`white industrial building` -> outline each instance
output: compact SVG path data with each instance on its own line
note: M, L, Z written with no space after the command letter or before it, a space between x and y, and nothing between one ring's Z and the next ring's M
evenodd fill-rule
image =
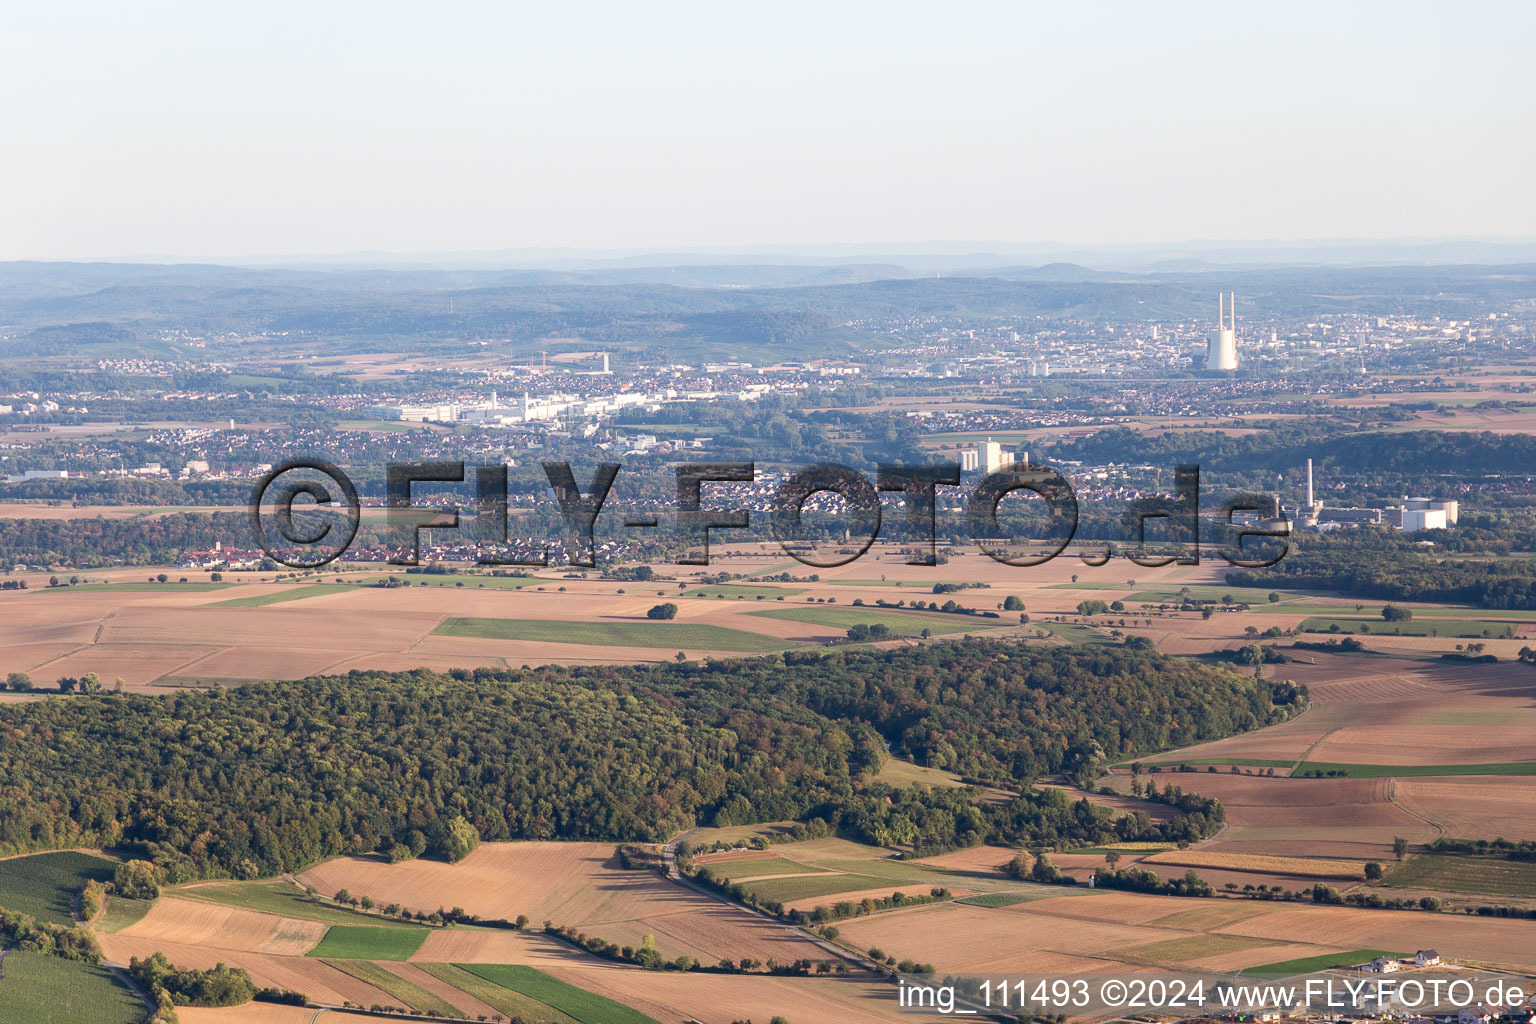
M1224 308L1224 296L1219 292L1218 299L1218 328L1209 334L1208 345L1205 368L1209 370L1234 371L1238 369L1238 361L1236 340L1235 292L1230 294L1230 309Z

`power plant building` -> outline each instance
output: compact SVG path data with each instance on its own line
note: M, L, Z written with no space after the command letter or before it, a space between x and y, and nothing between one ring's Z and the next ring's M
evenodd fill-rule
M1230 309L1225 308L1225 295L1218 293L1218 329L1209 333L1208 346L1205 366L1206 370L1233 371L1238 370L1238 361L1236 341L1235 292L1230 294Z

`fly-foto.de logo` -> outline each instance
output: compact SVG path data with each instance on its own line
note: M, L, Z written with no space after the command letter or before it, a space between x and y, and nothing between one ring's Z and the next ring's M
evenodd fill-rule
M896 495L909 565L937 565L939 488L960 486L960 465L879 465L875 480L846 465L819 462L790 473L774 491L767 514L770 537L800 563L821 569L845 565L863 556L879 538L885 517L881 493ZM258 481L249 508L254 537L269 557L292 568L317 568L343 557L357 535L363 512L357 487L345 472L326 460L295 459L276 466ZM1004 564L1023 567L1042 564L1062 554L1077 535L1082 514L1070 480L1050 465L1013 463L981 477L963 501L964 531L983 553ZM484 549L474 560L482 565L550 565L548 546L529 552L526 542L509 554L508 466L445 461L390 464L385 471L385 525L411 533L405 551L388 559L396 565L418 564L421 530L461 530L461 507L417 504L412 497L416 485L473 483L475 497L469 539ZM709 565L711 531L750 529L751 510L730 504L730 486L756 480L755 462L685 462L674 465L675 499L665 523L681 553L677 565ZM1175 466L1173 492L1131 501L1119 518L1125 529L1118 553L1139 565L1198 564L1200 557L1200 472L1196 465ZM622 464L599 463L584 489L568 461L541 464L563 527L562 540L570 566L596 567L596 526ZM1230 544L1216 553L1236 567L1261 568L1275 564L1288 553L1289 526L1272 494L1232 494L1215 511L1214 521L1231 528ZM1048 527L1026 541L1014 535L998 514L1003 499L1020 491L1044 502L1034 521ZM804 520L808 502L823 494L841 498L840 540L831 552ZM655 530L665 525L661 515L624 516L626 530ZM1078 554L1086 564L1102 564L1118 552L1105 542ZM1261 554L1244 550L1248 537L1280 542ZM1164 539L1151 543L1148 526L1155 522ZM704 484L712 484L711 507L703 505ZM430 524L418 521L424 511L438 514Z

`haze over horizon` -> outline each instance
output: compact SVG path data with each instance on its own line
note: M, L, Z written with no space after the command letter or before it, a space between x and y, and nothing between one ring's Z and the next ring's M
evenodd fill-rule
M1536 31L1536 7L1496 2L1452 11L1427 3L1298 4L1280 21L1267 12L1202 2L1155 9L1122 2L1075 10L989 3L941 13L915 4L723 10L697 3L642 10L607 2L557 10L462 3L425 18L403 5L274 5L237 13L168 0L130 9L85 1L0 13L0 82L14 98L7 159L0 167L0 259L118 258L161 253L180 259L246 260L263 254L466 253L527 249L631 250L778 249L774 237L813 246L863 238L1061 238L1066 248L1163 243L1168 239L1536 238L1536 209L1526 179L1536 156L1536 92L1522 46Z

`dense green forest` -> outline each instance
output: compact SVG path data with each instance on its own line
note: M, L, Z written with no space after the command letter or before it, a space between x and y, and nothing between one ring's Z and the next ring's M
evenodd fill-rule
M961 813L938 798L912 798L921 829L894 822L872 780L891 748L977 777L1023 785L1047 773L1090 774L1107 759L1208 740L1285 718L1299 695L1293 688L1141 651L1076 648L1037 649L999 641L967 641L891 651L852 651L743 661L509 671L365 673L159 697L99 695L0 707L0 852L92 845L120 847L158 862L171 882L207 873L251 877L289 870L341 853L406 848L447 854L454 819L463 816L488 840L538 838L656 840L696 824L820 817L866 838L922 836L930 844L1045 840L1066 821L1056 799L1028 791L1012 804Z
M1536 560L1513 558L1467 560L1429 553L1402 535L1374 530L1354 530L1294 539L1289 555L1277 565L1260 571L1230 571L1226 578L1233 586L1274 586L1329 590L1372 599L1462 603L1489 608L1536 609Z

